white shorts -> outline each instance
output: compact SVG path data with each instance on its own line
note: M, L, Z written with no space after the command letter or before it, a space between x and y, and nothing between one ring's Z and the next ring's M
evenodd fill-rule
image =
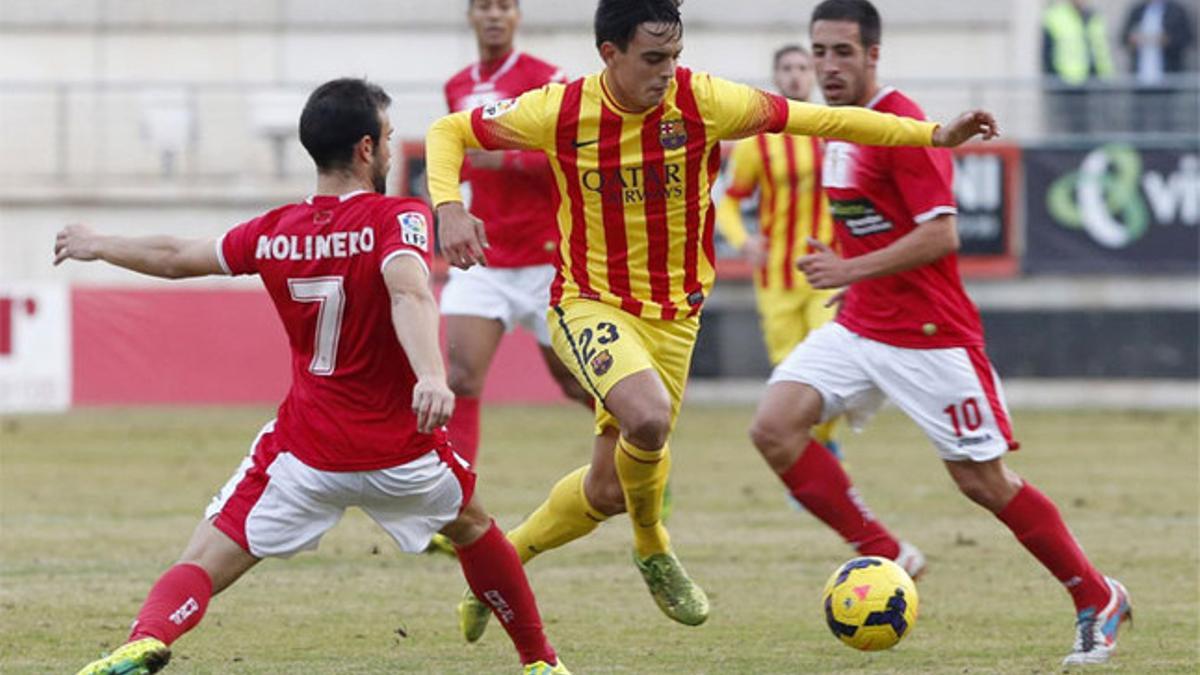
M448 316L455 315L477 316L501 321L507 332L519 325L533 333L540 345L547 346L551 344L545 316L549 305L550 286L556 273L553 264L511 268L492 268L476 266L464 271L451 267L448 281L442 290L441 301L441 313Z
M407 552L422 552L434 534L455 520L473 491L474 475L448 448L432 451L409 463L381 470L354 472L326 472L309 467L277 444L273 421L266 425L252 444L249 455L207 508L204 516L254 557L288 557L304 550L316 549L322 536L338 522L347 507L360 507Z
M844 414L851 427L859 431L887 398L920 426L946 461L989 461L1018 446L1012 439L1011 424L1000 381L982 348L905 349L859 336L834 321L814 331L775 369L768 383L795 382L810 385L819 392L823 400L822 423Z

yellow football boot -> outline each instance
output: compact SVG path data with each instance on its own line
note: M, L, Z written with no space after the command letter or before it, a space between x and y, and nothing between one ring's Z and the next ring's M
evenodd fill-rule
M123 645L107 656L89 664L79 671L76 675L146 675L160 671L169 662L171 655L170 648L160 640L153 638L143 638Z
M704 623L709 613L709 601L704 591L692 581L675 555L671 552L652 555L643 560L634 551L634 561L658 607L670 618L685 625L694 626Z

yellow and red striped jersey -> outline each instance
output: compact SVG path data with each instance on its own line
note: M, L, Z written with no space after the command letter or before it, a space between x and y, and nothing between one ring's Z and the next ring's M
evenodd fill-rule
M934 124L852 108L831 108L798 102L680 67L660 106L639 113L623 109L606 88L602 72L563 85L551 84L518 97L440 119L429 131L426 154L430 191L435 204L462 200L457 181L466 148L503 149L541 149L549 157L557 191L555 203L561 238L551 304L570 298L588 298L616 306L640 317L672 320L697 314L715 279L714 229L715 215L709 194L720 165L719 142L766 132L786 132L843 138L870 145L930 146Z
M735 145L729 160L730 184L718 209L718 228L731 245L740 248L747 238L739 202L759 191L759 231L767 243L767 261L756 271L755 280L759 288L782 289L807 288L807 283L795 268L795 260L809 252L808 237L833 245L833 223L821 178L823 151L822 141L816 137L775 134L761 134L756 137L742 140Z

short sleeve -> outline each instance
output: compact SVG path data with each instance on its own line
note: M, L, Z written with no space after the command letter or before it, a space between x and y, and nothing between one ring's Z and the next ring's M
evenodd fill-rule
M526 92L518 97L494 102L475 109L470 114L471 128L482 148L489 150L528 150L551 149L557 117L557 105L562 96L562 86L553 84Z
M379 258L381 271L391 260L404 255L412 256L421 262L428 274L433 240L431 225L433 221L432 215L427 205L421 199L391 199L382 213L379 229Z
M221 238L217 240L216 251L220 264L225 273L231 275L245 275L257 273L256 245L264 216L260 216L235 227L224 234Z
M956 203L953 191L953 162L949 151L941 148L923 148L903 147L891 149L893 177L899 193L915 222L920 224L941 216L957 213Z
M788 119L788 106L785 98L749 86L715 77L705 73L693 73L691 77L691 84L701 114L713 128L716 139L737 139L764 133L777 133L783 129Z

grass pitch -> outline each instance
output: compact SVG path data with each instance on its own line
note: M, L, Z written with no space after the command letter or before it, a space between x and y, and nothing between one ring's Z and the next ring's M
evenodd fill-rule
M529 569L552 640L575 673L1055 673L1072 640L1072 610L1067 596L995 519L957 495L934 453L916 428L894 412L883 414L866 434L845 438L851 472L872 507L896 533L922 546L931 564L921 584L921 616L913 633L893 651L863 655L837 644L824 625L818 595L828 573L852 553L829 530L786 505L781 488L747 443L748 407L691 407L686 410L673 443L675 512L670 524L676 550L712 598L713 616L699 629L676 625L657 612L629 558L628 521L618 517L590 537L537 559ZM0 671L7 673L68 673L120 642L149 585L178 553L210 497L234 469L269 411L238 409L117 410L0 419ZM456 564L442 557L400 555L369 519L354 511L325 538L319 552L262 564L212 603L201 627L177 643L170 673L518 673L511 646L494 622L481 644L467 646L458 636L454 608L464 584ZM1196 414L1120 414L1106 413L1017 413L1015 423L1025 449L1010 457L1011 465L1055 499L1100 569L1125 581L1135 603L1136 630L1124 632L1112 670L1130 673L1195 673L1200 666L1198 488L1200 431ZM511 527L541 501L555 480L588 458L590 421L582 411L566 408L488 408L479 493L504 527Z

